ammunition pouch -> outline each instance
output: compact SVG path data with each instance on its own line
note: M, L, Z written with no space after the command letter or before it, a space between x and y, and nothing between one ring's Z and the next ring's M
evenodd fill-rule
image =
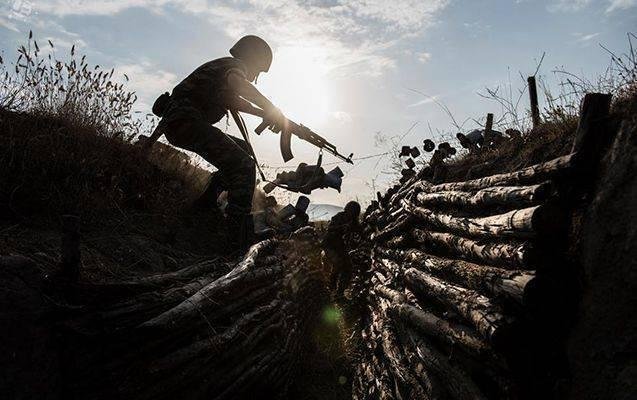
M170 103L171 97L169 93L165 92L157 98L153 104L152 109L153 114L159 117L163 117L163 116L167 110Z

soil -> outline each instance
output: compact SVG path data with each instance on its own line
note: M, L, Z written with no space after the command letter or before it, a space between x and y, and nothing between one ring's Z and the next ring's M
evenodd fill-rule
M583 215L579 259L581 270L582 296L578 314L568 346L568 352L572 378L571 392L569 398L581 400L594 399L637 399L637 319L634 314L637 309L637 250L635 246L637 237L637 122L628 120L623 124L607 156L603 161L601 171L594 191L595 195L590 205Z

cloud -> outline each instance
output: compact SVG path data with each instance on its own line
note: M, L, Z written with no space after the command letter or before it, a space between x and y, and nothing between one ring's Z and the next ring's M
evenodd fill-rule
M135 91L139 99L136 108L145 110L150 109L153 101L162 93L170 89L178 83L177 78L174 74L160 69L155 65L148 61L141 61L143 62L132 64L122 64L114 68L121 81L125 81L124 74L128 76L130 80L125 85L128 90Z
M74 15L110 15L118 13L126 9L138 7L150 7L154 4L160 7L167 3L167 0L159 0L155 1L145 0L105 0L101 1L85 0L40 0L34 3L35 11L59 16Z
M0 27L2 27L15 32L20 32L20 31L16 26L15 24L14 24L9 20L2 17L0 17Z
M580 10L588 6L593 0L558 0L548 5L547 8L549 12L575 12Z
M349 123L353 120L350 114L344 111L336 111L332 113L332 117L336 120L341 123Z
M246 8L233 7L229 4L216 4L207 10L211 20L216 24L224 27L226 34L230 37L237 37L247 33L256 33L262 35L276 47L303 47L317 49L320 53L320 63L326 66L331 73L338 75L359 75L378 76L395 65L391 50L400 38L414 34L433 22L428 16L441 6L442 1L421 1L416 14L423 18L404 20L414 2L409 0L400 0L387 7L382 6L383 2L371 1L338 2L325 5L310 5L293 1L275 0L267 2L248 0L250 7Z
M617 10L623 10L631 8L637 6L637 0L609 0L610 4L606 10L606 13L610 13Z
M449 0L433 0L429 1L415 0L395 0L390 2L383 0L354 0L352 1L342 1L341 4L346 4L346 9L350 10L352 14L358 17L370 18L380 22L391 24L391 29L406 30L411 30L427 26L433 22L436 14L447 6Z
M421 53L416 53L416 57L417 59L420 63L424 63L428 62L431 58L431 53L427 52L419 52Z
M585 34L581 33L577 33L573 34L577 37L577 42L582 43L586 43L599 36L601 32L596 32L595 33Z
M438 99L439 97L438 95L434 95L418 101L414 103L408 105L407 107L411 108L416 107L423 105L435 103Z
M276 47L304 46L323 50L321 62L328 66L331 72L338 75L357 75L378 76L395 66L393 51L403 38L417 36L430 26L436 23L438 14L449 4L450 0L395 0L391 2L380 0L341 0L319 1L286 0L107 0L98 2L91 0L39 0L35 6L37 12L59 16L70 15L113 15L130 8L144 8L156 13L165 13L177 11L208 19L213 26L221 27L228 37L235 38L248 33L260 34Z

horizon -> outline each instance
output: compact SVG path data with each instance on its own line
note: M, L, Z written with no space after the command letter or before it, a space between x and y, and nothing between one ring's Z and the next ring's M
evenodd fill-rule
M345 174L342 193L327 189L312 192L312 203L341 205L353 198L367 203L376 190L386 189L390 183L390 157L374 143L377 132L387 137L406 135L403 144L421 147L423 138L442 139L455 132L454 123L437 102L444 103L466 132L478 127L486 112L503 113L499 105L477 95L488 87L516 91L524 87L524 77L533 74L543 57L538 74L551 89L559 92L559 69L593 80L605 71L610 57L600 45L620 54L628 48L627 33L637 25L637 0L599 0L501 1L401 0L388 5L381 2L310 1L306 2L278 1L208 2L204 0L115 0L100 2L77 0L10 0L0 6L0 45L4 59L33 31L37 40L53 40L61 56L74 45L90 62L129 76L128 87L139 94L137 109L148 112L155 97L171 88L204 61L228 55L227 49L243 34L252 33L263 36L274 48L274 60L270 73L261 75L257 87L291 119L305 124L336 145L341 153L367 158L352 165L339 164ZM266 133L260 136L252 135L259 160L269 166L270 174L283 165L278 146L278 135ZM292 171L300 162L315 163L317 150L295 138L292 146L296 157L284 166ZM247 117L248 129L253 130L259 120ZM337 161L326 154L325 164ZM528 101L524 96L520 108L525 109ZM540 93L540 107L544 106L544 96ZM237 133L232 123L228 132Z

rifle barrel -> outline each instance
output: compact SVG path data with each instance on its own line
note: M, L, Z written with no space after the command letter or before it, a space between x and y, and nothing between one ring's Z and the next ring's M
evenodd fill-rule
M313 131L304 125L295 123L294 121L288 120L289 121L292 134L309 143L324 150L348 163L353 164L351 157L353 156L346 157L339 153L335 145L329 142L324 138Z

